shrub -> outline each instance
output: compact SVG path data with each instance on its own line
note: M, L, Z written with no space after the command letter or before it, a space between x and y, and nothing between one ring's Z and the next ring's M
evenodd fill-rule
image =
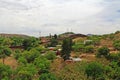
M84 50L84 52L89 53L93 53L94 51L94 47L92 46L86 46Z
M84 47L86 47L82 44L74 44L76 45L72 46L72 49L77 52L81 52L79 51L83 52L84 51Z
M94 45L94 43L91 39L90 41L86 41L85 44L86 46L90 45Z
M39 74L48 72L48 71L50 67L50 61L45 58L46 57L41 56L41 57L36 58L34 62L34 65L37 67L38 71Z
M120 53L114 54L116 53L111 53L113 54L109 54L109 56L107 58L108 60L113 61L119 61L120 59Z
M3 80L1 79L5 80L9 80L9 79L11 76L12 71L10 67L6 65L0 63L0 79Z
M117 41L114 41L113 45L115 49L120 50L120 40L115 40Z
M15 59L17 59L21 56L22 56L21 52L22 53L21 51L17 49L16 51L15 49L14 55Z
M85 69L85 73L86 73L88 77L92 77L93 80L97 80L95 79L100 78L100 76L102 76L104 72L103 66L99 63L95 62L92 62L88 64Z
M16 69L15 74L15 80L33 80L34 75L38 72L37 71L34 65L32 64L27 64L25 65L20 66Z
M48 60L54 60L56 57L56 53L52 51L50 51L46 53L45 56Z
M101 56L107 57L109 54L110 50L106 47L102 47L98 49L97 52L96 56L99 57L103 57Z
M18 63L23 64L27 64L27 60L22 56L18 58Z
M53 74L49 73L43 73L42 75L41 73L39 80L57 80L57 79Z
M29 51L24 51L22 54L23 57L26 58L27 62L29 63L34 61L35 59L36 58L40 56L39 50L38 52L36 49L32 49Z

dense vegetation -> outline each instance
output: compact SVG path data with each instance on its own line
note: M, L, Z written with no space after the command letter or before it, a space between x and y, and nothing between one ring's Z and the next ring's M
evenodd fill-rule
M85 37L81 37L75 38L73 39L68 36L68 34L75 35L72 33L67 33L60 35L49 36L49 41L45 43L42 43L42 39L33 37L0 37L0 80L120 80L120 32L118 31L115 33L103 35L94 35ZM75 61L70 58L74 58L76 59L81 57L82 61ZM11 64L8 62L13 61Z

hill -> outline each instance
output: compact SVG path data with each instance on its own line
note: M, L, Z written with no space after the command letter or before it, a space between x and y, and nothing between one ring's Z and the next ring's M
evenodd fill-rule
M8 34L2 33L1 32L0 37L10 37L8 38L13 37L17 37L26 38L30 37L30 36L22 34Z

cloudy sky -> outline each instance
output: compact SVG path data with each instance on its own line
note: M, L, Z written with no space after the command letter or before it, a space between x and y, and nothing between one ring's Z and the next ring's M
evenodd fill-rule
M78 33L90 34L88 33L97 34L101 34L115 32L116 30L120 30L120 0L0 0L0 33L9 33L26 34L30 35L39 36L39 32L41 32L42 35L47 35L50 33L54 34L57 33L57 34L62 33L68 31L72 31Z

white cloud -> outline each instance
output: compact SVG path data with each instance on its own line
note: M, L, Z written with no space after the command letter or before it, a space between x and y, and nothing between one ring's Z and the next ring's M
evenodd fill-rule
M23 33L31 35L37 35L38 37L38 32L42 30L42 34L45 35L51 33L58 33L65 32L67 28L72 28L73 30L73 31L81 33L97 33L101 34L102 33L106 33L114 31L120 29L119 27L115 27L116 24L119 25L120 18L119 16L119 12L116 12L116 10L119 10L119 5L120 1L118 0L114 1L102 0L0 0L0 32L15 33Z

